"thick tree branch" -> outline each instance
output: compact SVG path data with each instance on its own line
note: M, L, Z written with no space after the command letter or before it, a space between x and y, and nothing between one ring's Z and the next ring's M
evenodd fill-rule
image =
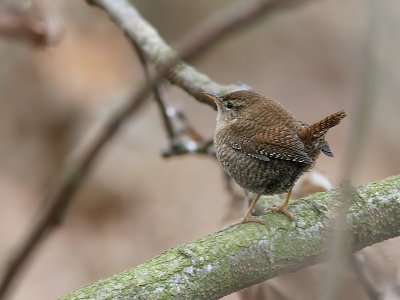
M330 238L331 232L330 224L336 219L333 213L338 203L337 198L342 192L341 188L324 193L317 193L297 201L289 206L297 218L297 225L289 221L287 217L278 213L269 213L264 217L270 224L265 226L253 223L235 226L193 242L181 245L165 252L151 260L134 268L100 281L67 296L61 299L216 299L240 289L287 272L294 271L322 260L327 251L327 242ZM354 252L372 244L400 235L400 174L389 178L357 187L346 219L351 230L352 243L343 242Z

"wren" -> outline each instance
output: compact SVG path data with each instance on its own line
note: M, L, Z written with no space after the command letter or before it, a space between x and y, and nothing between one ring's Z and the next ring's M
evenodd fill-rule
M288 216L294 221L295 217L287 210L291 190L294 184L299 177L314 166L316 160L321 152L330 157L334 156L324 136L329 129L339 124L346 114L343 110L329 116L316 123L309 125L301 121L296 120L284 107L274 100L262 96L252 91L238 91L217 97L210 94L204 93L202 94L214 101L218 107L217 121L214 139L214 144L217 158L228 175L232 178L243 188L256 194L248 210L238 223L255 222L265 224L264 219L252 217L251 213L261 195L267 195L288 192L285 202L282 206L269 208L269 210L280 211Z

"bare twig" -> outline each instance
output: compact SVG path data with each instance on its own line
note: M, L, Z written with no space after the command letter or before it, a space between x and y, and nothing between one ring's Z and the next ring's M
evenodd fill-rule
M173 140L175 137L175 130L174 130L172 121L168 114L168 105L164 99L163 88L162 84L158 84L155 88L154 95L154 97L159 108L164 127L165 127L167 135L170 140Z
M213 139L208 140L204 139L194 128L189 121L183 111L175 109L171 106L168 107L164 99L162 92L162 84L159 83L153 87L153 94L161 115L168 138L168 145L166 149L164 149L162 153L164 157L168 157L193 153L209 155L215 157L215 152L213 148ZM150 83L152 76L151 64L142 54L138 54L141 60L144 68L147 79ZM137 48L138 53L141 53L141 49ZM187 136L191 139L186 139L185 136Z
M168 138L168 145L166 149L164 149L162 153L164 157L168 157L193 153L210 155L215 157L214 151L212 148L212 140L205 140L192 126L183 111L178 110L170 106L168 108L162 92L162 83L160 82L153 87L153 95L159 109L161 116ZM154 72L152 68L152 64L143 53L141 48L137 45L135 41L132 41L144 69L146 80L151 83ZM188 140L184 139L184 135L187 135L194 140ZM178 122L181 124L174 124Z
M163 122L165 128L169 139L171 140L174 139L175 134L172 122L170 118L167 113L167 106L163 98L162 91L162 83L160 82L153 87L153 95L159 108L159 109ZM135 41L131 41L141 62L143 67L146 79L149 82L151 82L153 75L151 60L150 62L146 56L145 56L142 50Z
M247 7L237 6L214 19L219 20L206 28L208 32L198 31L189 34L190 38L185 38L178 54L170 53L160 61L155 57L148 57L152 61L157 62L158 75L154 77L150 83L143 84L133 96L106 119L99 133L77 158L67 161L54 186L48 194L45 200L45 206L41 208L25 240L13 253L0 284L0 299L4 296L15 276L31 253L51 230L60 223L62 216L71 202L72 198L87 176L96 159L105 145L116 133L124 121L142 106L154 86L165 76L173 78L178 78L188 84L180 84L199 98L201 90L214 91L216 87L221 92L221 86L212 82L208 79L204 82L196 82L193 89L189 88L188 79L184 76L189 76L187 71L190 67L179 60L192 59L202 53L213 43L219 40L223 36L247 23L250 23L263 14L270 13L284 5L305 2L305 0L266 0L258 1ZM148 26L133 7L127 0L88 0L88 2L95 4L107 11L110 15L123 29L130 38L134 39L138 30L138 26ZM151 40L156 32L152 29L153 33L145 37ZM145 31L143 27L139 31ZM160 44L154 44L158 48ZM182 71L183 66L186 71Z
M170 107L169 106L168 112L168 116L170 120L171 124L175 124L174 127L174 135L173 139L170 139L169 144L166 149L163 150L163 156L168 157L193 153L199 154L208 155L215 157L215 151L213 145L213 138L207 139L202 136L193 126L186 116L183 111Z
M161 116L168 138L168 146L164 149L162 153L164 157L168 157L192 153L210 155L215 157L215 152L212 146L213 139L205 140L194 128L189 121L183 111L176 109L171 106L168 106L164 98L162 89L163 87L161 83L159 83L153 87L153 95L159 109ZM131 40L143 66L146 78L150 83L153 73L154 75L153 65L145 55L142 50L136 42L137 41ZM183 136L188 135L191 139L187 141Z
M208 140L196 141L189 139L185 139L184 137L180 137L180 138L173 141L173 143L170 143L167 148L163 149L162 153L163 157L167 158L172 156L176 156L183 155L191 153L196 154L206 155L210 156L215 157L215 151L213 145L213 139Z

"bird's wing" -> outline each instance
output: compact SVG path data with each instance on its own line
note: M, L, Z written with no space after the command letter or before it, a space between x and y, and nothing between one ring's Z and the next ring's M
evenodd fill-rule
M243 138L232 136L229 141L230 146L235 149L240 151L260 160L268 161L272 158L277 159L293 161L303 163L312 163L312 161L304 150L304 145L296 132L284 127L274 127L266 130L261 133L256 134L249 138Z

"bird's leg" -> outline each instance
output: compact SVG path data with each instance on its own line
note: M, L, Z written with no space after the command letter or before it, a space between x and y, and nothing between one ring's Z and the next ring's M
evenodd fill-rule
M248 209L242 218L236 222L230 225L231 226L238 225L244 223L250 222L254 222L266 225L267 223L264 219L260 218L252 217L252 212L256 204L261 196L263 192L264 191L260 191L255 197L252 202Z
M289 201L292 190L292 187L288 192L286 198L286 199L283 205L281 206L272 207L268 208L268 210L275 211L280 211L286 215L293 221L295 221L296 220L292 213L290 213L287 209L287 208Z

